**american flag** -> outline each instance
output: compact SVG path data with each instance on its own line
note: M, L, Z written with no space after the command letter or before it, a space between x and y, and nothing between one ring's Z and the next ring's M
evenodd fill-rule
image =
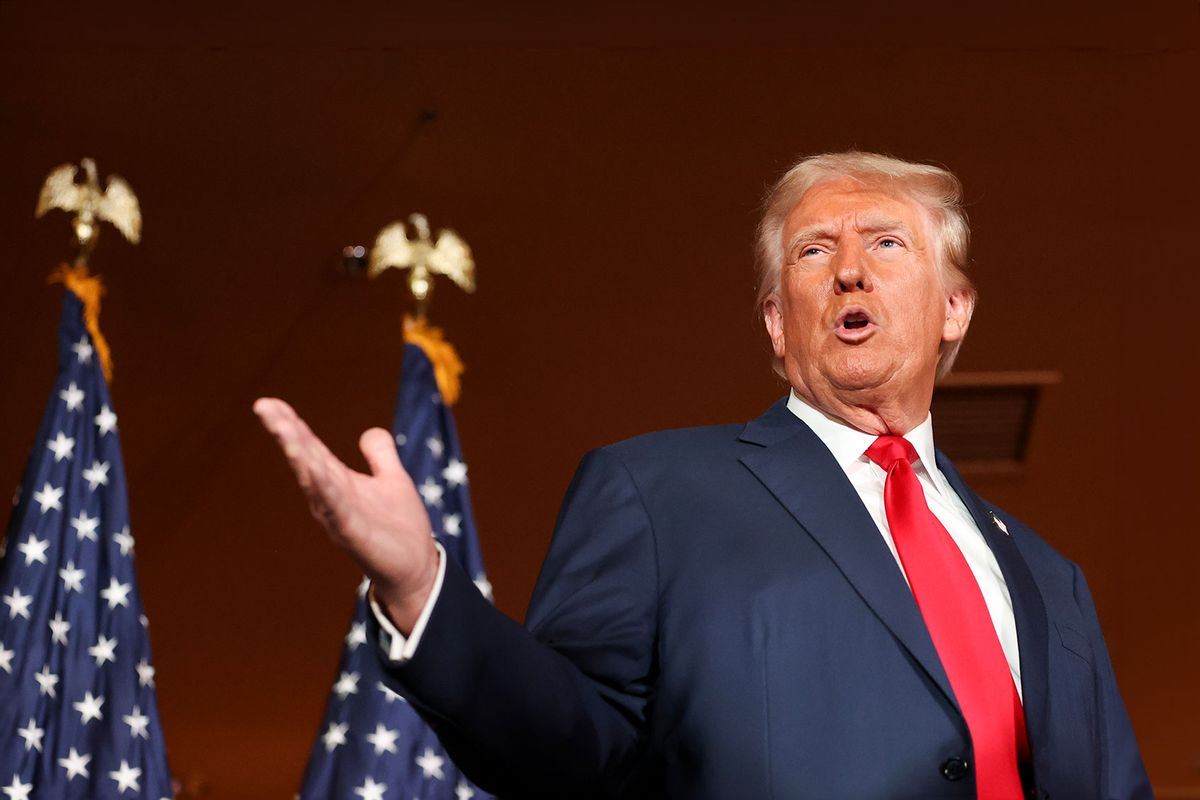
M157 704L147 627L134 570L134 541L130 530L123 465L115 415L94 344L84 326L82 302L68 290L59 331L59 370L7 528L0 580L0 792L6 800L93 798L168 798L172 792Z
M303 800L412 800L481 800L490 797L464 777L447 756L434 733L399 695L386 688L377 643L367 641L367 615L371 613L365 594L367 583L360 585L356 607L319 734L312 748L300 795ZM492 596L484 571L469 498L467 476L453 417L437 388L432 364L419 345L406 344L400 387L392 428L402 462L425 502L436 538L450 557L467 570L484 596Z

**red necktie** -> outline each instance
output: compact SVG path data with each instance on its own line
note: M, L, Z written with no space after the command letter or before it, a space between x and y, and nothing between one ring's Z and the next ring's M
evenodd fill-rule
M1018 751L1027 752L1023 708L982 593L960 549L928 507L923 490L911 464L918 457L912 445L900 436L880 436L865 454L887 472L884 495L886 514L899 557L918 605L971 734L977 795L980 800L1014 800L1023 796L1018 766Z

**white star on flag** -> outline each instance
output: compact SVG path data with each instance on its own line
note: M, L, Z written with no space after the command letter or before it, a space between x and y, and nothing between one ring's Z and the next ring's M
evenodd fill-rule
M381 681L376 683L376 688L384 694L387 702L390 704L399 699L402 702L407 702L404 697L392 690Z
M474 791L465 779L460 779L455 789L456 800L471 800L475 795Z
M359 673L355 672L341 672L338 680L335 685L333 690L343 701L347 696L358 693L357 683L360 677Z
M2 669L10 674L12 673L12 659L15 651L5 648L2 641L0 641L0 669Z
M122 717L123 721L130 727L130 733L132 738L149 738L148 729L149 718L141 713L139 706L134 705L131 714Z
M440 438L434 436L429 438L425 441L427 446L434 458L439 460L442 458L444 451L444 445Z
M129 556L133 551L135 543L133 536L130 533L129 526L125 526L121 531L113 534L113 540L119 545L122 556Z
M416 765L421 769L425 778L434 778L440 780L445 778L442 769L445 759L435 754L432 749L427 747L422 755L415 760Z
M88 648L88 653L96 659L96 666L101 666L107 661L111 661L115 663L115 649L118 643L115 638L110 639L101 634L97 642L94 646Z
M418 489L426 505L438 507L442 506L442 498L444 490L432 477L428 477Z
M44 734L44 729L37 727L35 719L30 718L28 725L24 728L18 729L17 733L25 742L25 746L26 752L35 749L42 752L42 738Z
M345 638L345 642L351 651L355 650L358 646L367 643L366 627L364 622L357 622L351 625L350 631Z
M73 706L81 715L81 723L85 724L92 720L98 720L103 718L101 707L105 701L104 696L94 697L90 691L85 693L85 699L74 703Z
M85 778L90 777L88 769L88 763L91 759L90 754L81 754L72 746L67 757L58 759L58 763L66 770L68 782L77 776Z
M83 336L76 344L72 345L72 349L75 353L79 364L88 364L94 351L86 336Z
M99 592L100 596L107 601L110 610L115 609L118 605L128 607L128 595L132 588L132 583L120 583L116 577L111 577L109 586Z
M89 517L85 511L80 511L77 518L70 520L70 525L76 529L77 537L80 542L86 539L97 541L97 537L96 530L99 523L99 517Z
M131 767L126 760L122 759L119 769L108 773L110 777L117 783L117 792L124 793L127 789L131 789L136 792L140 792L140 786L138 780L142 772L140 768Z
M72 381L67 388L59 392L59 397L65 402L67 411L76 411L80 409L85 398L85 393Z
M47 563L45 554L49 544L49 540L39 540L35 533L30 533L25 542L18 544L17 548L25 557L25 566L31 566L34 562Z
M365 780L363 785L353 791L365 800L383 800L383 794L387 787L384 783L376 783L369 775Z
M74 591L82 592L82 580L87 576L84 570L75 568L73 561L68 561L67 566L59 570L59 575L64 584L64 589L67 593Z
M386 752L397 753L396 741L399 736L399 731L387 729L382 723L378 723L373 733L369 734L364 737L374 748L376 755Z
M41 671L35 674L34 677L39 687L39 694L47 695L52 698L56 697L55 687L59 680L59 676L51 673L49 665L45 664Z
M154 679L156 669L145 659L141 659L136 666L136 670L138 674L140 686L153 688L155 686Z
M452 458L442 473L443 478L451 488L456 487L467 483L467 467L465 463L456 458Z
M34 785L21 782L18 775L14 774L9 785L5 787L0 787L0 791L2 791L8 796L9 800L29 800L29 793Z
M71 627L71 623L63 619L61 612L57 612L54 618L49 621L49 625L52 637L52 642L61 644L65 646L68 642L67 635Z
M115 430L117 426L117 415L111 410L107 404L104 404L99 414L94 419L98 432L101 437Z
M327 731L322 737L323 742L327 752L332 752L337 747L346 743L346 734L348 730L348 723L333 723L331 722Z
M447 514L442 518L444 532L448 535L457 536L461 536L461 528L462 516L459 514Z
M493 588L486 576L482 574L474 580L473 583L481 594L490 601L493 600Z
M72 459L75 442L73 438L67 437L64 433L60 431L53 440L47 441L47 448L54 453L55 463Z
M18 616L28 619L30 618L29 607L33 600L33 595L23 595L17 587L14 587L11 594L3 598L4 603L8 605L10 609L10 619L14 619Z
M43 488L39 491L34 493L33 500L39 504L41 513L43 513L52 508L59 511L62 511L61 499L65 490L61 488L54 488L49 482L45 482Z
M95 491L101 485L108 485L108 471L111 465L107 462L102 462L95 460L90 468L82 470L81 475L88 483L89 490Z

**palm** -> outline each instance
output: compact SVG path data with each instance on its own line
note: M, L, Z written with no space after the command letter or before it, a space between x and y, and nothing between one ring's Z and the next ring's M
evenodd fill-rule
M379 475L359 473L338 462L344 488L333 496L322 499L329 504L331 524L323 519L319 511L321 500L310 495L310 505L336 542L351 552L361 564L365 573L378 580L395 582L397 566L412 562L422 551L417 545L429 545L430 525L426 510L410 478L403 470Z
M401 465L390 435L379 427L365 432L360 439L360 447L370 467L370 474L354 471L335 457L286 403L276 399L259 399L254 410L282 448L309 503L310 509L335 543L347 550L370 579L389 593L393 599L407 602L410 595L427 593L437 561L428 514L410 478Z

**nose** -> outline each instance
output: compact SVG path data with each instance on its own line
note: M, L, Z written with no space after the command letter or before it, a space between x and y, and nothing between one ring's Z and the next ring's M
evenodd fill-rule
M850 246L839 248L833 259L832 265L835 284L835 294L851 293L856 291L869 292L874 291L865 254L861 247Z

